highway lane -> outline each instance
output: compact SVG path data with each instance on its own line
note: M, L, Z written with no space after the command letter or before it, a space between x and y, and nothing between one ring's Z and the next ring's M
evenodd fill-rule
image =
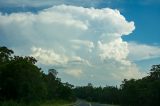
M88 102L84 100L79 100L79 98L73 106L119 106L117 105L112 105L106 104L92 103Z
M74 105L72 106L90 106L92 105L88 102L83 100L78 99Z

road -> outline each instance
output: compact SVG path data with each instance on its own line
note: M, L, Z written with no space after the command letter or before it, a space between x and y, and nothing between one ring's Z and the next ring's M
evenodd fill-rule
M82 100L77 100L75 104L72 106L119 106L117 105L112 105L106 104L92 103Z

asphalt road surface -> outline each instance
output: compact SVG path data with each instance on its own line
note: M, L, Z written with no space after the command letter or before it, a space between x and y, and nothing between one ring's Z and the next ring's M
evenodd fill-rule
M72 106L119 106L117 105L112 105L106 104L92 103L82 100L77 100L75 104Z

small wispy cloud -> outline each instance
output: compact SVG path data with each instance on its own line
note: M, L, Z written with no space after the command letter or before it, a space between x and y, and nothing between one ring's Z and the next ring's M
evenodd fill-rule
M158 58L160 57L160 47L158 46L153 46L145 44L141 44L134 42L130 42L128 46L130 52L128 57L129 57L130 60L135 61L147 60L151 59Z
M79 69L71 69L69 70L65 70L65 74L67 74L73 77L79 78L83 73L83 71Z

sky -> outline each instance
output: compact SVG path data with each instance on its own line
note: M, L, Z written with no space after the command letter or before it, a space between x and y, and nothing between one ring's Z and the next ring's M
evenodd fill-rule
M38 61L37 65L43 69L46 74L48 69L53 68L58 71L58 77L60 77L63 82L68 82L76 86L91 83L96 86L116 85L120 85L124 78L125 79L135 78L136 79L141 78L147 75L152 65L160 64L160 32L159 28L160 22L160 0L0 0L0 46L6 46L11 49L14 50L16 55L27 56L34 56Z

